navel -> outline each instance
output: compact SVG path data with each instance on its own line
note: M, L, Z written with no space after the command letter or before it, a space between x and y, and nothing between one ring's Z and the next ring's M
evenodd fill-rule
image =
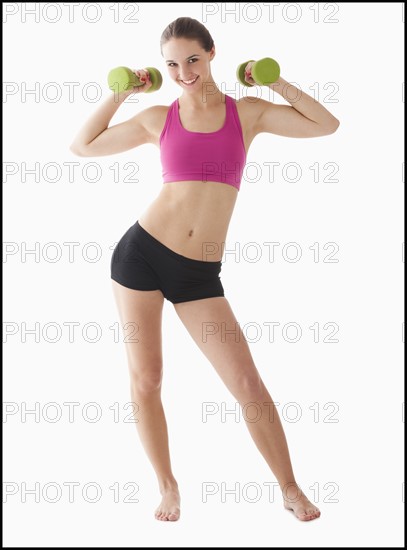
M189 232L189 233L190 238L193 234L193 232L192 228Z

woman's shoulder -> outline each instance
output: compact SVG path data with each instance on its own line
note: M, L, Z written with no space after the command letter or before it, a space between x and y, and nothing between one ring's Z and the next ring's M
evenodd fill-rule
M258 110L262 109L262 106L265 102L259 98L247 96L234 100L239 113L246 114L253 116Z
M165 118L171 106L172 105L152 105L154 106L147 107L138 113L137 117L142 121L145 126L152 127L160 123L164 117Z
M266 106L271 104L271 102L268 102L263 99L255 97L246 96L238 99L235 102L238 114L242 125L246 130L252 132L255 136L257 132L256 127L256 123L264 110Z
M154 119L158 117L160 117L167 114L172 105L172 104L168 105L155 105L148 107L144 109L145 117L153 120Z
M151 106L143 110L143 124L148 130L151 135L154 136L155 140L158 144L159 137L162 131L169 111L173 103L169 105L157 105Z
M257 118L257 114L258 104L257 98L241 97L234 100L239 118L242 126L242 129L248 131L251 129L253 121Z

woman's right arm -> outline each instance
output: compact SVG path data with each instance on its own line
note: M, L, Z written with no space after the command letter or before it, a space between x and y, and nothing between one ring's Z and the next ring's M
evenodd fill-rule
M129 95L146 91L152 84L148 77L145 84L137 89L118 94L112 92L110 95L87 121L73 141L70 147L71 152L78 156L87 157L105 156L122 152L152 141L153 137L148 129L150 127L149 120L155 107L150 107L140 112L128 120L110 127L108 126L113 116L120 106ZM141 75L146 71L140 70L135 73Z

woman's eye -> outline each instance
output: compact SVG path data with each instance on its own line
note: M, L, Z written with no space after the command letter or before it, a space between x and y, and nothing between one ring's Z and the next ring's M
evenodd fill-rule
M177 64L173 63L168 63L168 66L171 67ZM196 62L197 60L197 58L192 58L194 59L190 59L189 61Z

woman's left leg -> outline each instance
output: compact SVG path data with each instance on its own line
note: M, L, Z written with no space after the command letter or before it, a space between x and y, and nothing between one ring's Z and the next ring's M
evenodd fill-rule
M296 482L291 463L286 437L276 408L269 393L262 380L253 360L248 344L228 301L224 296L175 303L174 307L179 317L198 346L217 371L229 390L243 408L248 403L255 403L261 410L260 420L255 422L245 421L253 439L279 483L283 496L284 506L293 511L300 520L310 520L319 517L320 511L302 492Z

